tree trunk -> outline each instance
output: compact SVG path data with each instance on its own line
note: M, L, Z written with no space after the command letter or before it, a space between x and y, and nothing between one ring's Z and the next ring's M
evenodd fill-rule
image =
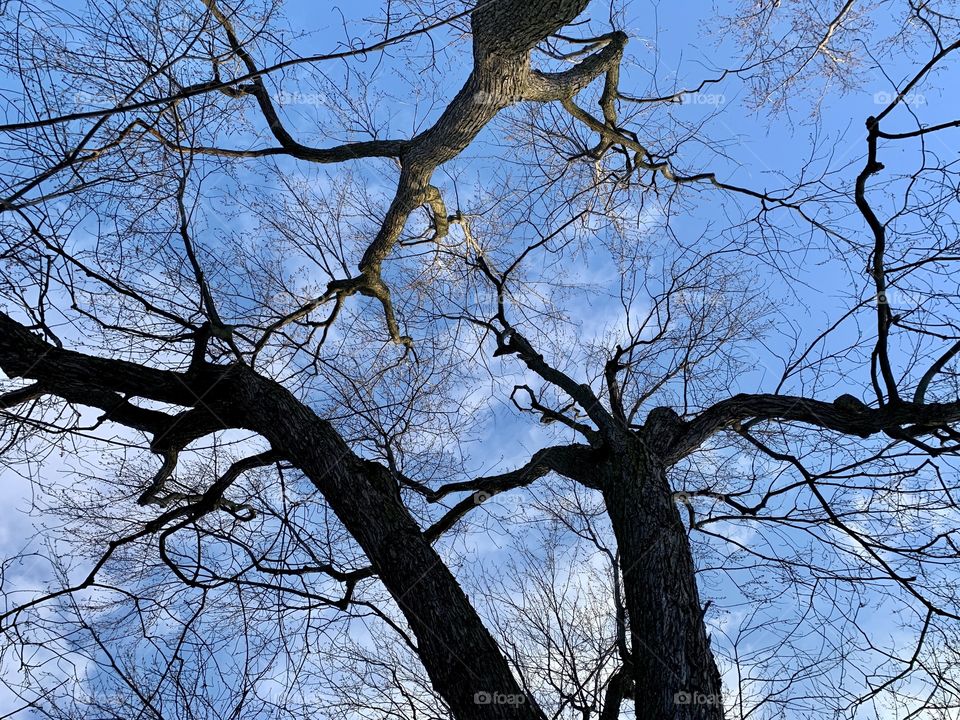
M630 440L626 450L610 461L605 473L603 494L618 544L630 628L636 717L641 720L722 720L721 682L705 628L688 539L666 478L666 467L642 442Z
M419 655L436 691L445 699L457 720L543 720L543 714L519 686L500 649L455 578L401 502L395 481L384 466L362 460L352 453L333 428L277 384L249 373L238 383L225 383L223 388L242 408L241 415L254 419L255 428L307 475L365 552L377 574L401 609L417 640Z

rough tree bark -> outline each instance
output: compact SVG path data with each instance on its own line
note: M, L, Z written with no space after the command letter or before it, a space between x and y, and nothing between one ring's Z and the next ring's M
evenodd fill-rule
M704 622L690 546L666 475L692 430L672 409L662 407L651 410L643 427L635 430L626 423L615 389L609 412L589 388L550 366L524 336L511 327L502 310L497 317L507 330L498 337L500 354L515 354L528 368L572 396L599 429L588 433L599 459L590 482L601 491L617 543L630 635L630 650L623 669L627 683L617 677L608 692L607 705L616 708L624 697L633 697L637 719L646 720L722 720L721 678L714 659Z
M698 593L695 570L687 536L666 477L666 465L654 450L666 436L656 424L646 428L649 439L625 435L618 450L602 470L603 496L619 550L626 605L629 617L633 694L638 720L658 720L665 717L680 720L722 720L721 679L713 657L703 620L704 611Z
M376 236L367 248L359 263L359 276L331 284L330 292L341 295L359 293L379 299L383 306L388 330L393 340L409 345L412 339L401 335L394 313L389 289L381 277L382 264L393 250L411 214L417 207L427 204L432 206L437 217L438 236L447 222L446 211L439 193L430 183L436 168L457 157L496 116L501 110L521 100L547 101L570 98L619 60L626 38L622 33L613 33L605 47L565 73L549 75L535 71L531 65L531 50L539 42L569 23L587 7L589 0L558 0L532 3L514 0L481 3L471 16L473 35L473 70L464 85L443 112L435 124L403 145L399 153L401 170L395 195Z

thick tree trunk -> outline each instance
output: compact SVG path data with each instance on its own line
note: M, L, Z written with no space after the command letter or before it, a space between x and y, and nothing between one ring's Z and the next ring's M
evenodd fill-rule
M720 696L721 682L705 628L688 539L668 485L665 465L640 441L630 441L625 451L610 461L603 480L605 501L618 544L627 610L630 623L636 717L641 720L721 720L724 715Z
M500 649L458 583L400 500L395 481L385 467L357 458L330 425L309 410L278 385L249 373L235 388L245 416L255 419L255 428L305 472L365 552L377 574L402 611L417 640L419 655L437 692L444 698L458 720L544 720L541 712L519 687Z

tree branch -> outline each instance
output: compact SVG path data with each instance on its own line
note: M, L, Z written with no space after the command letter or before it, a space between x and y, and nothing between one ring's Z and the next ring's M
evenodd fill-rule
M873 409L847 396L842 396L832 403L795 396L762 394L739 394L715 404L687 423L684 431L669 447L667 454L671 462L675 462L697 448L711 435L727 426L735 427L746 420L757 421L774 420L793 421L864 438L882 432L896 438L905 439L931 433L935 429L960 421L960 401L945 403L921 403L898 401Z

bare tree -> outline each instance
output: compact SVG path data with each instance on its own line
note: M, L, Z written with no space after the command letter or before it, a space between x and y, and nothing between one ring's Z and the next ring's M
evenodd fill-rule
M30 483L38 535L1 565L0 659L16 713L58 717L602 718L703 719L791 716L952 718L959 708L956 453L960 449L956 286L958 169L942 144L960 125L952 116L920 121L918 107L960 47L960 24L947 3L750 3L732 8L727 26L740 35L739 64L672 87L630 55L630 13L654 11L582 0L391 3L329 53L308 54L331 37L292 27L276 4L141 0L73 8L24 2L4 5L0 356L4 472ZM724 140L710 136L712 111L692 122L678 108L734 81L780 122L806 97L812 125L828 91L858 88L857 67L907 74L882 93L853 159L815 133L804 165L763 190L723 179L736 169ZM506 416L530 419L530 445L520 442L476 457L476 441ZM797 318L820 294L802 283L811 266L828 268L839 287L820 321ZM897 642L877 641L871 614L897 618ZM780 364L758 391L743 380L760 364ZM896 39L871 49L868 38L883 31ZM466 79L449 96L444 75ZM716 210L697 225L697 207Z

